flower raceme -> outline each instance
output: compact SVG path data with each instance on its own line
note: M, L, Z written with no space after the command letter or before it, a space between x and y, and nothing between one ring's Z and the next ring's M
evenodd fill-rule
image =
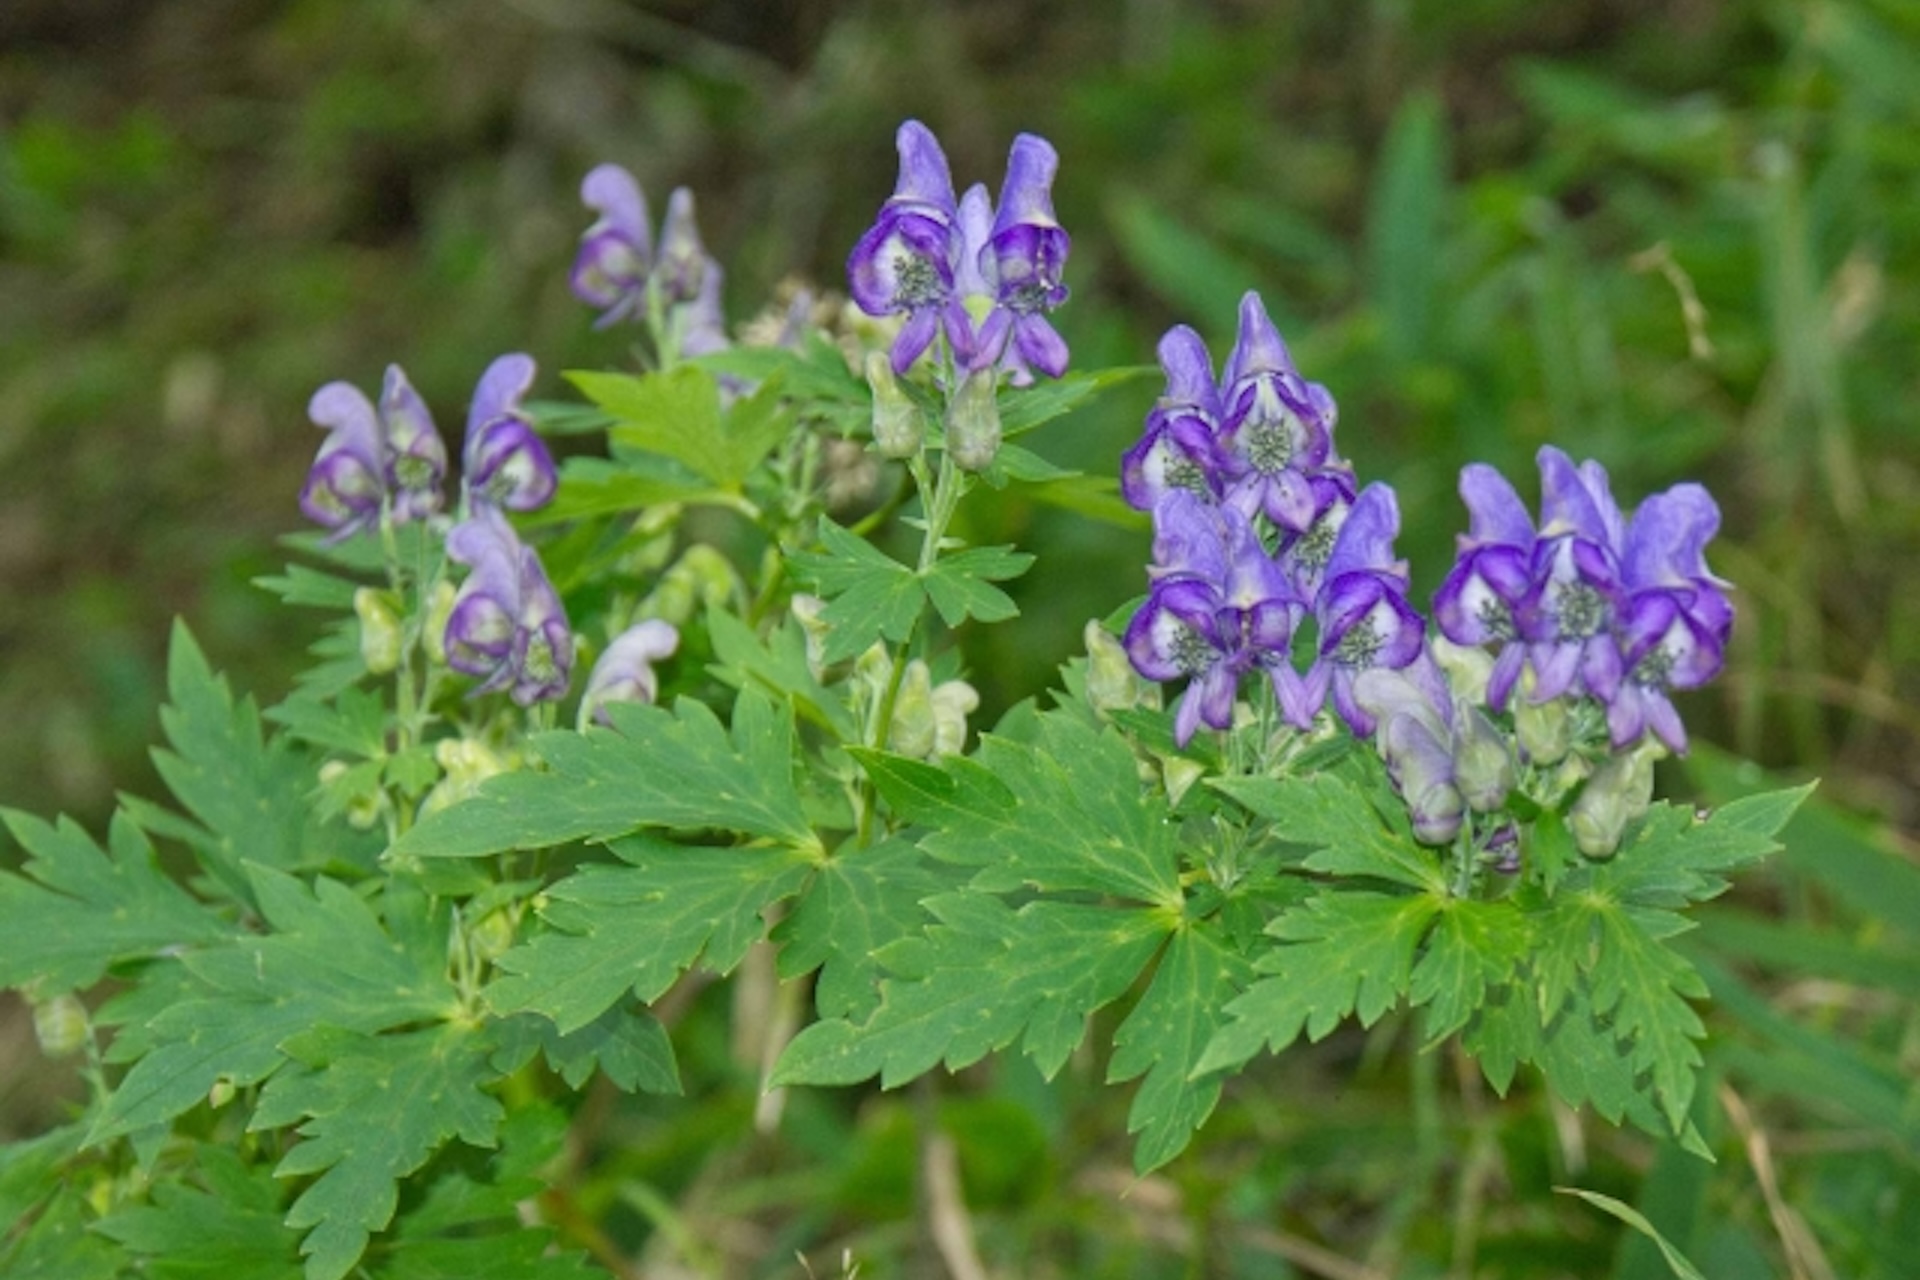
M691 307L702 318L707 308L717 309L720 283L718 263L706 252L696 225L692 192L684 187L671 192L656 254L645 194L634 176L622 166L609 163L594 167L581 183L581 201L599 215L584 232L570 276L571 290L584 302L603 311L595 327L604 327L629 319L645 319L649 312L649 291L656 289L663 304ZM697 323L688 326L690 333L703 327Z
M872 226L856 244L848 260L849 293L860 309L872 316L900 315L905 321L891 348L892 369L903 375L943 331L961 369L1007 368L1016 386L1030 383L1034 370L1056 378L1066 371L1069 349L1045 316L1069 296L1061 277L1071 240L1054 215L1050 188L1059 163L1054 147L1034 134L1015 138L997 208L981 184L956 199L948 160L933 133L916 119L901 124L896 140L900 163L897 185ZM978 324L970 305L985 310Z
M358 388L341 380L324 385L310 398L309 419L328 432L299 496L302 512L340 538L375 528L389 502L393 517L402 522L425 518L442 508L441 488L448 466L447 452L425 405L399 366L389 365L377 409Z

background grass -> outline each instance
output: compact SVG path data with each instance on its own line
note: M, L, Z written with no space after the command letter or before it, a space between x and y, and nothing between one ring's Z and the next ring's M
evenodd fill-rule
M1593 1209L1546 1190L1572 1180L1636 1203L1714 1276L1909 1274L1898 1227L1920 1213L1920 878L1909 841L1920 817L1920 87L1920 8L1901 0L1368 3L897 4L327 0L12 0L0 13L0 801L101 821L117 786L148 793L167 618L181 613L243 688L282 691L313 632L247 583L280 563L271 539L300 525L293 499L319 438L302 413L313 387L401 362L449 428L487 359L520 348L541 359L541 394L561 394L557 371L624 359L567 292L580 174L603 158L628 164L655 198L693 186L707 243L728 265L730 314L745 320L789 272L829 288L893 178L892 129L909 114L936 128L959 174L997 182L1014 131L1045 133L1064 157L1055 197L1075 241L1061 326L1082 365L1144 362L1168 323L1192 322L1224 355L1241 291L1260 288L1304 370L1340 399L1342 451L1400 490L1418 586L1435 586L1464 517L1452 488L1462 462L1493 461L1531 491L1531 454L1547 441L1606 463L1628 498L1692 477L1710 484L1727 518L1712 563L1739 586L1736 642L1721 682L1682 704L1702 748L1668 788L1724 798L1761 781L1714 748L1825 784L1782 857L1699 931L1717 997L1711 1067L1750 1109L1706 1089L1701 1122L1723 1155L1712 1169L1562 1115L1536 1094L1502 1106L1391 1022L1256 1072L1167 1178L1130 1184L1116 1103L1089 1062L1051 1090L1004 1063L939 1097L796 1096L778 1139L748 1136L753 1075L731 1064L717 994L686 1012L693 1096L674 1107L607 1101L611 1155L585 1179L621 1253L666 1258L680 1233L721 1238L695 1273L792 1275L791 1251L854 1243L871 1269L924 1262L915 1132L952 1132L988 1261L1007 1274L1337 1274L1301 1261L1301 1241L1392 1275L1436 1274L1473 1256L1481 1275L1661 1275L1658 1257ZM977 517L1043 554L1023 593L1029 617L973 653L992 705L1039 690L1089 618L1140 591L1145 539L1010 499ZM1146 390L1070 420L1037 443L1057 463L1107 471L1138 431ZM52 1105L18 1036L0 1084L0 1129L32 1128Z

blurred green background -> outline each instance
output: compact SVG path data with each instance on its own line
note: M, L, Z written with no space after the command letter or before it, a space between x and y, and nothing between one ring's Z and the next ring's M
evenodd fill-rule
M1886 1163L1809 1163L1814 1220L1881 1222L1869 1192L1895 1184L1915 1207L1920 1028L1911 973L1920 918L1910 836L1920 813L1920 7L1906 0L1498 0L1241 3L624 3L620 0L6 0L0 22L0 802L102 822L116 787L148 793L168 618L186 616L214 661L270 702L285 688L313 629L248 584L283 561L273 538L301 525L294 497L320 437L303 416L310 391L334 377L373 387L387 361L401 362L450 431L487 360L517 348L541 360L540 395L562 395L559 369L622 363L625 347L567 293L582 173L603 159L630 166L659 207L674 184L695 188L706 243L727 264L730 317L744 321L789 273L838 288L845 254L893 184L893 128L914 114L943 139L958 179L997 182L1014 132L1044 133L1063 155L1055 199L1074 240L1070 305L1055 316L1081 365L1144 363L1167 324L1192 322L1225 356L1241 291L1260 288L1304 371L1339 398L1342 452L1399 489L1418 586L1436 586L1464 517L1452 487L1463 462L1490 460L1533 493L1532 453L1545 442L1606 463L1625 502L1687 477L1707 482L1727 518L1710 560L1739 587L1736 641L1720 683L1681 704L1697 738L1797 776L1821 774L1828 805L1719 941L1760 977L1743 1024L1749 1047L1713 1064L1737 1072L1799 1044L1802 1075L1762 1085L1815 1150L1829 1120ZM995 704L1039 690L1083 623L1140 591L1145 539L1013 499L986 516L1043 556L1023 590L1030 617L974 653ZM1140 383L1038 438L1054 462L1110 472L1153 392ZM1725 1191L1763 1253L1788 1254L1750 1175ZM1710 766L1669 784L1722 795L1753 782ZM1392 1168L1395 1138L1360 1127L1346 1139ZM1823 1113L1817 1101L1836 1075L1863 1092ZM1815 981L1869 995L1822 1002ZM1286 1129L1257 1105L1238 1124Z

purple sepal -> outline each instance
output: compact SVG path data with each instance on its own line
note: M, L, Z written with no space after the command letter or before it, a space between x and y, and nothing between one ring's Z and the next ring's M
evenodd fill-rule
M483 506L474 517L450 530L447 541L448 556L472 570L457 594L443 639L449 667L485 679L475 694L510 687L513 699L522 706L563 696L569 682L574 648L562 605L535 552L522 544L497 509Z
M1218 587L1225 583L1229 570L1226 542L1217 508L1189 490L1169 490L1153 508L1155 535L1153 545L1154 563L1148 572L1157 578L1194 577Z
M1424 647L1424 620L1406 600L1407 581L1404 563L1394 558L1393 542L1399 527L1398 504L1390 487L1375 482L1359 494L1335 542L1315 606L1320 628L1319 665L1331 665L1329 684L1336 709L1356 735L1367 736L1373 732L1374 720L1353 698L1353 682L1359 673L1373 667L1402 668L1419 656Z
M670 623L654 618L632 625L612 641L592 669L582 701L582 723L592 720L607 725L606 704L618 701L656 702L659 685L651 664L671 656L677 650L680 638L677 629Z
M1249 290L1241 299L1236 345L1223 371L1222 383L1232 394L1245 383L1264 376L1278 375L1298 381L1298 373L1285 342L1272 322L1258 293Z
M901 169L894 194L883 206L875 223L856 244L848 259L849 292L855 303L869 315L905 314L908 318L890 353L895 371L903 374L932 342L944 318L950 327L969 332L964 313L954 302L955 277L962 248L957 209L947 162L933 134L917 120L903 122L896 137ZM955 341L957 350L971 344Z
M631 173L616 164L601 164L588 173L581 186L581 200L600 215L583 234L570 277L570 286L579 299L604 311L595 326L601 328L643 311L647 277L653 266L649 217L643 192Z
M380 417L386 437L386 479L391 489L395 517L402 522L421 519L438 512L443 506L442 486L448 467L448 454L427 407L398 365L387 366L380 403Z
M376 410L359 388L338 380L321 387L309 401L308 416L328 433L308 474L298 502L304 514L333 533L334 541L377 526L386 491L385 443Z
M998 362L1011 371L1015 385L1029 385L1034 369L1055 379L1065 373L1070 357L1066 342L1043 316L1066 301L1069 291L1061 277L1071 240L1054 215L1050 188L1058 166L1058 155L1049 143L1033 134L1018 135L1010 153L1007 174L985 245L975 251L972 238L978 227L966 224L962 258L972 257L995 307L981 329L967 364L976 369Z
M700 296L708 266L713 260L706 251L696 223L693 192L682 186L671 193L662 226L656 273L663 295L668 302L691 303Z
M520 407L536 376L535 362L524 353L513 353L496 358L487 368L476 387L469 412L463 458L464 480L471 501L478 505L497 505L513 511L532 511L546 504L557 489L557 472L551 454Z

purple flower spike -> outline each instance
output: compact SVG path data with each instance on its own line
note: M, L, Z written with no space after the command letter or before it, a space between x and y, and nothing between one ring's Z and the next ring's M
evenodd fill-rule
M393 497L394 514L401 522L422 519L439 511L443 503L442 486L448 466L448 453L426 406L399 366L391 365L386 370L380 403L380 420L385 430L386 456L385 476Z
M449 532L447 547L451 558L473 569L457 595L443 637L448 664L457 671L485 678L475 694L510 688L513 699L522 706L564 696L572 672L573 644L563 607L534 550L521 543L498 510L488 507Z
M1304 532L1314 520L1315 496L1307 478L1331 461L1331 399L1323 388L1313 392L1299 375L1259 296L1251 291L1242 299L1238 340L1224 374L1222 439L1233 473L1226 499L1250 515L1261 511L1279 528L1292 533Z
M536 375L535 361L523 353L512 353L492 361L476 388L469 413L463 463L465 485L475 506L495 505L516 511L531 511L547 504L557 487L557 474L552 457L520 406Z
M1313 692L1329 690L1337 712L1357 736L1371 735L1376 721L1354 698L1354 683L1360 673L1373 668L1399 669L1411 663L1423 651L1424 621L1406 600L1407 578L1404 562L1394 559L1393 544L1400 524L1394 491L1376 482L1360 492L1335 542L1315 607L1320 629L1319 656L1312 671L1292 689L1283 691L1282 705L1298 725Z
M1164 336L1159 347L1160 362L1168 380L1166 390L1147 419L1145 435L1123 455L1121 488L1124 499L1137 509L1152 511L1167 493L1178 488L1216 499L1223 493L1226 460L1216 441L1218 400L1209 353L1199 335L1187 326L1177 326Z
M328 432L310 470L299 499L303 514L331 531L334 541L378 526L386 488L385 446L375 409L360 390L345 382L332 382L319 389L309 401L309 419Z
M1496 710L1504 710L1523 666L1526 650L1519 633L1518 614L1532 584L1532 559L1535 536L1531 518L1514 489L1498 471L1483 464L1471 464L1463 469L1458 487L1470 513L1470 531L1459 539L1458 560L1434 598L1435 621L1444 635L1456 645L1501 645L1488 686L1488 703Z
M614 639L593 667L581 705L581 722L610 723L605 713L606 704L617 701L637 701L651 704L657 699L658 683L651 664L671 656L678 648L680 638L677 629L670 623L655 618L634 625Z
M600 215L583 234L569 282L574 293L585 302L604 311L595 327L604 327L644 311L647 279L652 269L652 249L649 219L644 193L631 173L616 164L603 164L590 171L581 186L581 200Z
M895 191L883 207L873 227L857 243L848 260L849 291L856 304L869 315L903 314L907 319L890 352L895 373L905 373L933 341L943 322L957 351L972 347L972 326L954 291L962 241L950 170L936 138L922 123L911 119L901 125L896 138L901 167Z
M1591 462L1577 470L1565 453L1548 446L1538 454L1542 485L1542 519L1530 566L1532 585L1517 614L1521 637L1525 640L1536 679L1533 700L1543 703L1571 691L1610 701L1618 687L1622 670L1620 653L1611 631L1621 591L1617 539L1622 520L1607 488L1605 471Z
M1009 158L1007 174L986 246L977 258L996 306L983 325L971 363L977 368L1004 357L1014 371L1016 386L1031 381L1030 368L1055 378L1064 374L1070 357L1066 344L1044 315L1065 302L1070 292L1060 279L1071 241L1055 217L1050 188L1058 168L1058 153L1045 139L1025 133L1015 139Z

